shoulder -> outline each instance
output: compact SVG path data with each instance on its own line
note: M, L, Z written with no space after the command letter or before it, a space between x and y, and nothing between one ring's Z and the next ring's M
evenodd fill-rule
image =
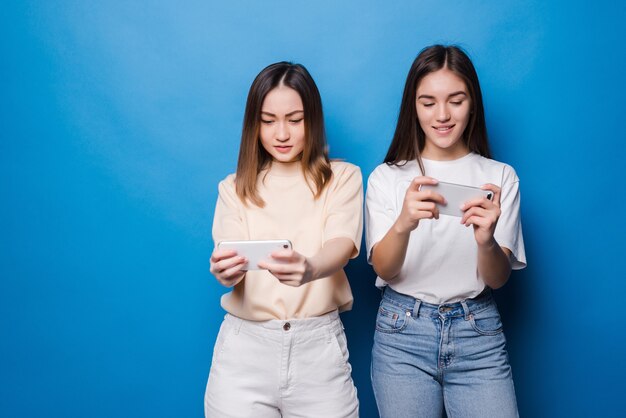
M338 175L345 173L353 174L356 173L360 174L361 172L360 168L356 165L345 161L336 160L332 160L330 163L333 174Z
M235 173L232 173L227 176L219 182L218 187L218 191L221 193L235 193L235 180L236 176Z
M348 162L334 160L336 161L331 161L331 168L333 175L334 181L342 182L347 181L357 181L362 182L362 176L360 168L358 166Z
M512 166L506 163L484 157L482 156L476 155L475 162L477 164L485 171L496 172L501 174L502 183L507 183L518 182L519 179L515 170Z
M396 164L391 165L384 163L377 166L370 175L368 182L387 183L391 183L395 184L398 180L408 178L412 179L413 177L417 176L419 172L416 161L406 161L396 165Z

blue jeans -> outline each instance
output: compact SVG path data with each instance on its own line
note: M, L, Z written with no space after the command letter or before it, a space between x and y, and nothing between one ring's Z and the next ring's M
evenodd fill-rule
M381 418L392 418L441 417L444 407L448 418L464 417L499 418L518 417L514 386L499 313L490 291L476 298L456 303L437 305L429 304L395 291L388 286L384 290L377 317L371 368L373 389Z

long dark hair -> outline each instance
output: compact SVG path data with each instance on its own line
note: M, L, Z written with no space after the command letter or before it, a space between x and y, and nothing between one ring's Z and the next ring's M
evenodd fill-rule
M249 91L245 110L237 169L235 181L237 195L246 205L248 200L260 207L264 207L264 202L258 194L256 186L259 173L271 163L273 157L261 146L259 137L261 118L261 110L264 99L269 92L280 85L284 85L293 89L299 94L303 103L305 136L305 144L301 159L303 174L307 180L311 180L314 186L314 197L319 197L332 178L332 172L327 150L325 131L321 98L317 87L312 77L303 65L286 62L279 62L268 66L259 73L253 82Z
M433 45L425 48L418 54L409 71L405 85L396 128L392 141L384 161L389 165L402 165L411 160L417 160L422 173L425 173L421 155L425 145L425 134L421 128L417 119L416 94L419 84L426 75L444 68L448 69L464 80L470 95L471 102L470 119L462 137L469 150L491 159L485 120L482 95L476 70L467 54L458 46Z

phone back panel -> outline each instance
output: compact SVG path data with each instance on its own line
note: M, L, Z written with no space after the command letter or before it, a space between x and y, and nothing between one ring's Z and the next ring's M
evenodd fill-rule
M459 208L462 204L472 199L486 197L490 200L493 198L493 192L476 187L457 184L444 182L440 182L436 185L422 185L420 190L426 190L430 189L440 194L446 199L447 203L446 205L437 204L440 214L459 217L463 217L463 211Z

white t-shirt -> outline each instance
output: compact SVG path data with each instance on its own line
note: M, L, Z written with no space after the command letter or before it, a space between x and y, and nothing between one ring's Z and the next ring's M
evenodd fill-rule
M404 263L398 276L390 286L395 290L429 303L438 304L459 301L477 296L484 290L485 284L478 274L477 261L477 247L472 227L466 227L460 223L460 218L441 214L439 219L423 219L411 234ZM519 180L512 166L485 158L472 152L463 157L449 162L423 159L426 175L441 181L479 187L487 183L492 183L501 187L501 213L494 235L498 244L511 250L512 269L521 269L527 266L521 226ZM383 238L400 215L406 190L413 179L421 174L417 161L411 161L402 166L380 164L369 177L366 198L366 242L369 262L373 246ZM379 288L388 284L379 277L375 283Z

